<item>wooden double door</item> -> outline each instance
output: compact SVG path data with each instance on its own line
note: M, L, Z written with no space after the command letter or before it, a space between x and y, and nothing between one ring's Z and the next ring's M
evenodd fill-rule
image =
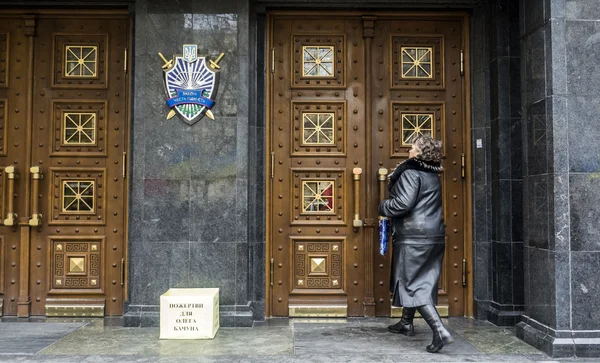
M128 140L128 100L129 78L126 53L129 41L129 20L127 14L117 13L20 12L0 10L0 207L2 215L0 223L0 312L6 316L98 316L122 314L125 283L127 190L125 181Z
M378 204L387 194L386 174L399 162L407 158L412 138L419 134L427 134L444 141L443 203L447 234L445 261L439 286L439 303L443 312L453 316L464 316L468 298L467 273L468 243L466 229L468 184L465 178L466 126L469 117L466 113L467 88L464 75L465 17L416 14L306 14L280 13L271 15L269 23L268 88L268 184L267 219L269 264L267 268L268 292L267 314L274 316L386 316L395 315L390 303L389 280L391 253L379 254Z

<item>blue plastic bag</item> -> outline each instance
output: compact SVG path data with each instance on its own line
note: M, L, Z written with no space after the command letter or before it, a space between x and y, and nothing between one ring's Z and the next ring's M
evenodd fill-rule
M381 255L385 255L388 249L389 235L390 222L388 218L380 216L379 219L379 251Z

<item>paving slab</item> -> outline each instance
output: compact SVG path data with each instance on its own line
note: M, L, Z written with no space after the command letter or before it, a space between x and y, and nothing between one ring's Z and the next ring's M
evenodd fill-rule
M545 363L568 362L599 362L599 359L553 359L516 338L512 328L497 327L489 323L463 318L444 319L455 339L454 343L445 347L439 354L427 354L423 348L431 342L432 333L422 319L415 319L416 336L410 337L386 332L387 325L395 323L398 319L378 318L316 319L287 319L272 319L258 323L252 328L221 328L213 340L159 340L159 328L125 328L101 319L83 320L53 320L31 323L0 322L0 362L121 363L156 363L177 362L196 363L320 363L325 362L368 363L463 362L536 362Z

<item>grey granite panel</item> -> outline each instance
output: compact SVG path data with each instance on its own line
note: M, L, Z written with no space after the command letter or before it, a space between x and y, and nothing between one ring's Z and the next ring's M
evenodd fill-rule
M236 291L235 300L236 305L246 305L250 299L249 296L249 276L250 272L249 267L249 243L236 243L235 280L235 287Z
M234 305L236 297L236 243L218 242L220 243L190 243L190 285L199 288L212 288L216 287L220 289L220 305Z
M569 203L570 187L569 178L567 173L561 173L559 174L549 175L550 188L554 191L549 196L549 214L550 218L549 231L549 248L558 251L568 251L572 249L570 232L572 221L571 207Z
M512 225L513 217L511 213L512 211L512 180L501 180L492 182L492 240L495 241L508 242L512 241Z
M136 305L158 305L160 295L164 293L170 288L179 288L190 287L190 243L163 242L165 243L149 243L137 242L130 245L130 260L134 264L129 266L130 286L131 291L130 294L131 304Z
M571 174L569 178L569 201L571 209L571 223L570 227L571 247L572 251L600 251L600 219L600 174Z
M502 119L506 119L510 117L510 103L511 97L510 93L511 89L511 71L510 67L511 59L506 56L495 58L490 64L490 74L491 90L490 95L491 105L491 119L493 120L498 118Z
M192 0L178 0L167 3L161 0L146 0L147 6L147 11L150 13L167 14L172 13L176 14L183 13L188 13L192 11Z
M543 28L539 28L524 40L524 53L523 53L525 68L522 73L525 87L521 91L525 93L524 97L525 105L533 103L542 99L545 97L545 81L546 71L545 73L544 41L545 33ZM533 3L540 1L541 0L534 0Z
M572 252L571 256L572 264L572 279L571 283L573 308L572 313L572 321L573 329L578 330L597 330L600 325L600 302L598 298L600 294L600 279L598 279L598 272L600 268L600 252Z
M488 42L489 14L483 7L474 9L471 17L470 48L471 55L470 60L471 71L473 75L484 71L488 68L488 59L487 55L489 51ZM472 95L476 95L474 91Z
M161 52L166 56L180 53L181 49L177 43L177 39L181 31L181 27L184 22L184 18L183 14L168 14L160 12L154 12L149 10L146 16L145 23L146 29L136 29L144 34L146 41L146 53L151 56L156 62L157 67L161 65L161 60L157 57L157 53ZM153 72L158 77L162 77L161 72ZM162 88L159 91L164 92Z
M546 98L547 132L547 141L548 169L549 173L563 173L569 171L569 155L570 151L569 140L569 124L567 110L567 100L564 96L554 96Z
M138 132L137 125L145 125L145 121L148 116L151 115L151 111L148 105L148 95L152 95L156 93L156 91L148 87L150 77L147 76L147 72L151 69L154 64L154 58L150 55L144 54L135 55L133 62L133 80L132 84L134 97L132 103L134 119L134 123L132 125L134 134Z
M491 58L494 59L500 57L505 57L509 55L509 32L506 31L506 26L510 21L508 9L508 0L495 0L495 4L491 7L491 25L492 29L490 39L491 44L490 46Z
M549 245L548 238L549 228L548 201L549 196L548 183L548 175L540 175L542 176L529 177L528 184L528 191L529 195L524 199L528 202L528 218L526 222L527 234L528 238L527 242L528 246L548 249Z
M509 90L510 104L510 117L515 118L521 117L521 57L510 57L509 60L509 78L510 86Z
M508 132L510 136L510 179L521 179L523 174L523 168L522 164L523 158L522 151L524 147L522 141L522 122L520 118L511 118L508 123L508 127L509 129L505 132Z
M145 155L145 118L136 116L133 120L130 130L131 134L131 140L128 160L129 172L129 178L134 179L141 179L144 177Z
M235 225L236 241L248 241L248 211L249 207L248 192L248 180L244 179L236 179L236 198L235 217L234 217L236 221Z
M555 293L555 301L548 302L554 306L556 314L556 329L570 331L573 329L571 322L571 315L574 307L571 302L571 288L567 288L571 286L572 267L571 254L570 252L554 252L550 251L550 257L554 259L554 272L556 284Z
M134 42L133 44L135 57L134 62L137 63L137 58L138 56L147 54L147 40L145 30L148 28L147 23L147 1L137 1L135 5L135 17L133 25ZM137 76L137 72L133 73Z
M566 13L565 15L567 19L582 19L596 20L600 19L600 8L596 0L562 0L566 2L565 7Z
M512 201L511 206L511 221L512 241L523 241L523 221L524 223L523 214L523 182L520 180L510 180L511 186L511 197Z
M489 232L490 222L491 222L488 218L489 193L490 185L473 185L473 223L474 233L473 238L474 242L489 242L491 237Z
M484 185L488 182L486 176L487 178L487 170L486 170L489 166L486 162L486 150L489 146L489 140L486 140L486 130L483 128L473 128L472 131L472 143L471 147L472 151L472 182L477 185ZM477 143L479 140L482 144L482 148L477 148Z
M524 305L525 302L524 297L524 244L521 242L512 242L512 274L513 276L512 287L513 305Z
M512 260L512 243L491 242L492 252L492 257L494 278L493 279L492 291L493 301L500 304L512 304L513 300L513 293L512 289L513 283Z
M190 211L190 184L188 180L145 179L143 184L144 190L144 209L143 222L144 227L141 232L145 241L189 241Z
M574 95L595 95L598 93L600 81L600 67L598 64L596 55L600 50L600 37L598 34L600 27L600 22L582 21L577 21L567 20L565 33L568 40L566 46L568 79L567 80L569 94Z
M508 35L509 56L514 57L520 57L520 34L519 9L519 1L507 1L507 8L509 24ZM505 31L506 29L506 25L505 23L501 29ZM517 85L519 81L517 78Z
M472 100L471 124L473 128L481 128L489 126L490 102L491 104L490 97L489 71L484 71L473 73L471 86L472 88L471 102Z
M520 2L524 5L522 8L522 17L525 21L524 26L524 33L530 33L535 29L541 26L544 22L544 0L523 0Z
M156 125L156 120L150 118L146 120L148 129L145 133L144 174L144 178L165 179L189 179L190 175L190 158L191 144L192 140L189 131L189 127L179 120L175 118L170 121L169 127L164 127L164 120L160 120L160 126Z
M595 116L600 114L600 98L597 93L600 91L600 76L595 85L595 94L590 97L570 97L568 100L568 122L569 168L571 172L576 172L595 173L600 172L600 141L600 119ZM598 49L600 55L600 46ZM600 67L597 72L600 73Z
M529 285L528 314L534 319L547 326L554 327L556 323L555 304L555 292L556 290L554 268L554 259L550 257L549 251L529 247L525 247L525 254L528 254L529 273L527 277L530 280Z
M223 178L225 179L205 180L192 180L191 215L190 237L192 241L205 242L235 242L239 240L237 235L238 211L236 208L236 179L232 178ZM240 222L245 225L245 221Z
M563 95L567 93L567 56L566 51L567 41L565 31L565 22L563 18L551 20L546 27L546 34L545 38L546 46L545 56L546 64L546 95Z
M254 300L259 301L265 299L265 268L266 258L265 243L251 243L249 246L251 250L250 252L251 264L250 276L252 289L253 289L252 294Z
M474 273L473 280L474 286L473 290L474 298L478 300L487 300L491 299L491 286L489 286L489 278L491 263L491 243L487 242L478 242L474 244Z
M566 14L566 1L573 1L571 0L545 0L545 19L547 20L549 19L564 18Z
M130 232L128 235L128 239L130 243L143 241L143 236L142 231L145 223L143 218L144 214L144 180L142 179L133 178L129 180L130 185L129 196L128 227Z
M510 169L510 134L505 132L504 127L504 120L493 119L490 123L491 136L490 143L491 155L490 164L492 180L496 181L500 179L509 179Z
M208 180L226 178L235 178L237 173L237 166L236 162L238 145L237 133L237 123L240 119L232 117L220 118L217 121L203 122L197 125L190 131L191 137L190 164L190 171L192 179L201 179Z
M236 138L236 177L239 179L248 179L249 155L249 126L247 118L239 118L237 123Z

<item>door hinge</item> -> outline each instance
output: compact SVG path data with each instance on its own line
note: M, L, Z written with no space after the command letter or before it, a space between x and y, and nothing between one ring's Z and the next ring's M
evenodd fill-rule
M275 178L274 177L274 170L275 156L275 152L271 152L271 179Z
M463 258L462 261L462 286L465 287L466 287L467 283L467 268L466 259Z
M275 50L274 46L271 50L271 73L274 73L275 71Z
M127 163L127 154L128 153L124 152L122 154L122 178L125 179L126 179Z
M125 75L127 73L128 59L128 50L126 47L124 50L124 63L123 68L124 66L124 71Z
M270 285L271 287L274 286L274 260L275 259L271 258L270 263Z
M460 57L460 75L463 76L464 74L464 52L461 48Z
M122 258L121 261L121 268L120 270L121 274L120 281L120 285L122 286L124 285L125 275L125 266L124 258Z
M465 155L463 152L461 155L461 176L464 180L466 173L466 164Z

